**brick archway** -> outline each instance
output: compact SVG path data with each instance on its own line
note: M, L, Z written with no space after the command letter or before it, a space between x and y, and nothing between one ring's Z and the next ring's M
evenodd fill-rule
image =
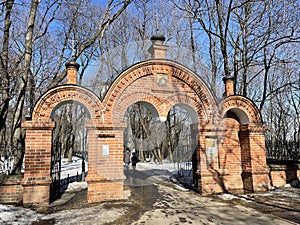
M242 96L234 95L235 96L230 96L226 98L222 101L220 105L221 109L221 114L223 118L226 117L226 113L231 112L235 113L238 117L242 125L243 124L255 124L262 125L262 122L261 115L258 109L254 103L249 99Z
M77 66L75 62L68 63L68 84L51 89L41 96L34 107L31 120L23 122L22 126L26 129L25 172L22 184L24 188L23 199L24 204L49 204L49 187L51 182L50 171L52 132L55 126L54 122L50 119L52 111L63 102L70 101L77 101L86 107L90 114L91 118L86 124L89 133L88 152L89 171L86 180L88 184L88 202L90 203L123 198L123 156L124 116L128 107L137 102L142 102L150 105L155 115L160 117L161 121L165 120L172 106L179 105L185 106L192 111L193 122L198 125L193 127L193 132L198 136L195 151L196 158L194 173L197 177L198 191L202 194L209 194L224 191L224 189L237 190L241 189L254 191L265 189L268 185L265 155L264 138L264 128L260 114L253 102L246 98L234 95L227 97L218 103L212 92L199 76L185 67L175 62L163 59L154 59L143 62L137 63L120 74L112 84L102 102L94 93L72 82L76 81ZM226 160L226 165L219 160ZM226 153L226 158L220 155ZM229 174L225 179L223 174Z
M166 117L171 107L177 103L184 103L194 108L199 115L199 118L205 118L209 121L211 121L211 114L217 107L216 100L212 93L203 80L197 75L185 67L175 62L159 59L161 60L151 60L139 63L133 66L121 73L111 86L103 101L107 108L106 111L108 117L111 118L111 122L118 124L122 119L127 108L132 104L138 101L145 101L151 103L157 109L159 116L163 118ZM167 82L164 86L159 86L158 83L161 75Z
M25 141L26 145L25 150L25 171L22 183L24 189L23 198L23 204L27 205L34 204L49 204L50 197L51 173L52 132L55 127L55 122L52 121L51 114L59 105L73 101L80 103L87 109L90 116L90 121L100 120L102 107L100 99L93 93L85 88L70 84L65 85L59 86L49 90L39 98L33 110L31 119L23 122L22 127L26 129L26 137ZM91 138L89 141L94 142Z
M220 149L220 159L226 168L225 164L235 167L235 170L231 172L224 184L227 190L231 190L235 187L237 191L241 189L247 192L260 191L266 191L270 185L268 176L269 172L266 163L266 153L264 135L266 128L263 124L260 112L254 103L249 99L242 96L233 95L235 96L229 96L220 103L221 109L221 116L222 116L226 131L222 140L222 145ZM231 154L227 154L229 150Z
M130 106L135 103L140 102L146 102L150 104L154 107L158 114L157 116L159 117L165 114L164 109L169 107L169 103L166 101L150 94L148 93L139 92L135 92L127 95L122 96L119 101L120 103L116 105L116 108L114 109L113 118L114 124L122 123L123 120L124 122L124 117L125 113L129 106Z

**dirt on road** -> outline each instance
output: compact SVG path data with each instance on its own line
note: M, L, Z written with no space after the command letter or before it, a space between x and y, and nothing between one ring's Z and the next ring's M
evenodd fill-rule
M139 170L127 175L125 191L128 198L121 201L107 202L92 206L87 204L86 193L86 189L80 191L65 193L60 200L53 203L47 209L43 208L37 209L41 213L45 213L34 224L86 224L129 225L133 224L138 225L163 225L168 224L172 225L191 224L258 224L271 225L300 224L300 201L300 190L295 188L277 189L271 192L247 195L222 194L209 197L204 197L193 191L181 187L165 179L157 179L157 177L152 177Z

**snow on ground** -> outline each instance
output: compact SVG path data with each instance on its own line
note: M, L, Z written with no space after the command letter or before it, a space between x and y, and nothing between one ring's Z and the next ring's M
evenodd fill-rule
M280 189L274 189L276 190L271 193L277 193L283 196L289 197L292 198L299 198L299 193L297 193L289 191L289 189L282 189L278 188ZM259 193L261 194L258 194L262 196L268 194L266 193Z
M223 194L217 195L220 199L227 200L238 199L238 197L232 194L224 193Z
M176 174L177 172L176 165L173 163L165 163L161 164L151 163L143 163L139 162L137 165L137 170L146 171L151 171L151 175L154 176L156 176L164 180L166 180L170 178L171 176Z
M137 165L137 171L140 171L147 175L147 178L144 178L145 179L149 182L150 181L155 185L161 182L162 181L169 181L173 182L175 188L180 191L190 191L189 189L185 188L183 184L180 183L174 175L185 175L185 178L188 183L194 178L192 178L192 174L190 174L191 167L191 163L187 162L188 163L184 162L179 164L175 163L169 163L168 161L164 161L162 164L145 162L144 163L140 162ZM189 170L184 170L183 168L187 169ZM140 179L144 179L140 177L139 177Z
M165 162L162 164L160 164L152 162L140 162L137 164L137 168L140 170L147 170L151 169L164 170L171 172L176 172L177 170L177 164L173 163Z
M72 162L70 163L69 164L68 159L64 158L62 158L61 169L61 179L67 178L69 174L70 177L75 176L82 173L82 159L78 157L74 156L72 158ZM88 164L86 160L85 162L85 172L87 172L88 168Z
M137 165L137 170L146 171L147 171L151 172L152 176L156 176L164 180L168 180L169 179L174 175L178 174L180 171L180 174L186 173L192 169L191 165L192 164L188 162L176 163L171 163L167 161L165 161L161 164L150 162L139 162ZM187 171L183 170L185 169L189 170ZM188 176L188 174L185 174L185 176Z
M34 211L27 208L17 207L10 205L4 205L0 204L0 224L24 225L31 224L45 216ZM82 159L78 157L73 156L71 164L66 159L62 159L61 170L61 179L69 177L75 176L82 173ZM87 182L75 182L69 184L66 192L73 192L81 190L87 188ZM88 166L85 162L85 171L87 171Z
M110 213L103 209L98 208L94 209L70 210L47 215L40 214L35 211L31 210L27 208L17 207L9 205L0 205L0 224L15 225L26 225L42 219L47 220L55 219L56 224L64 224L64 217L70 217L75 216L76 218L80 217L87 219L82 215L88 215L94 214L95 209L101 215L105 214L106 220L100 222L111 222L116 215L122 215L122 209L111 210ZM169 179L173 175L177 173L177 164L164 162L164 164L148 163L141 163L141 162L137 164L137 170L146 171L144 172L151 171L151 176L158 177L163 180ZM71 177L82 173L82 159L78 157L73 156L71 164L66 159L62 159L61 172L61 178L63 179L68 177L68 175ZM68 185L66 192L73 192L81 190L87 188L87 182L73 182ZM95 216L95 222L98 222L97 224L101 224L97 221L97 216ZM85 163L85 169L87 172L87 163Z
M40 218L41 218L42 214L40 214L32 210L20 207L17 207L9 205L1 205L0 203L0 224L4 224L8 225L12 224L13 225L21 225L30 224L36 221Z
M111 223L117 218L125 215L127 211L126 206L123 208L118 207L107 209L100 206L91 207L79 209L74 209L66 210L46 215L41 214L27 208L17 207L9 205L0 205L0 224L15 225L28 225L42 220L55 222L55 224L66 224L66 220L70 224L100 224ZM178 164L164 162L163 164L149 163L143 163L139 162L137 165L137 170L142 171L155 179L165 180L169 180L173 175L178 174ZM72 163L68 163L64 158L62 162L62 178L66 178L68 176L74 176L81 173L82 161L79 157L74 157ZM182 198L179 202L189 198L196 201L196 207L200 204L196 200L196 197L205 202L208 200L209 204L199 211L212 207L214 210L221 206L216 207L215 204L219 204L205 198L201 199L198 195L194 197L191 193L183 194L184 189L178 194L170 190L168 191L169 195L165 194L166 198L174 194L173 199ZM150 222L156 217L160 219L166 218L166 216L177 215L177 207L179 203L176 203L176 211L175 215L170 206L166 207L171 211L164 215L159 213L156 208L152 213L147 224L154 224ZM297 198L299 195L288 190L276 189L275 191L263 193L260 195L270 196L271 198L273 193L279 193L290 198ZM69 184L66 192L74 192L87 188L87 184L84 182L75 182ZM245 201L250 200L249 196L239 196L231 194L221 194L217 196L225 201L239 198ZM222 205L223 212L227 210L226 216L232 210L232 205ZM257 222L258 217L256 214L250 218ZM149 213L142 217L141 217L139 222L145 221L145 216L148 216ZM260 214L258 218L266 217L267 222L267 215ZM198 211L195 221L199 220L199 213ZM165 202L157 201L157 204L161 204ZM170 187L163 187L163 189L170 189ZM216 216L215 214L211 214L211 218ZM188 206L193 206L190 202ZM183 215L191 212L185 212ZM87 162L85 165L87 170ZM129 171L133 171L131 167ZM236 215L235 211L232 215ZM213 223L205 223L209 225ZM240 210L241 208L235 205ZM253 214L253 210L250 212ZM226 224L232 224L231 222ZM186 208L187 206L182 207Z

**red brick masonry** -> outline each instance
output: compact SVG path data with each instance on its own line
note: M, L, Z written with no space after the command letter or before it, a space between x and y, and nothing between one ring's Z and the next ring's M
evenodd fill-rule
M219 103L203 80L196 74L180 64L164 59L153 59L134 65L120 74L113 83L102 101L91 91L77 85L73 75L77 73L76 66L67 69L70 76L69 84L52 88L42 95L34 107L31 120L22 122L22 126L26 130L25 171L21 184L23 188L23 201L25 205L36 204L49 205L49 196L51 181L51 156L52 134L55 124L51 118L53 111L66 102L75 101L85 106L89 112L91 118L86 125L89 134L88 141L88 174L86 179L88 184L88 202L90 203L123 198L123 138L125 126L124 119L125 112L130 105L139 102L149 108L154 115L164 122L171 107L175 105L182 106L190 113L198 142L195 149L194 176L197 180L198 190L203 196L224 191L261 191L266 190L270 187L269 172L266 162L266 156L264 134L266 127L263 126L260 113L252 101L242 96L233 95L231 88L227 96ZM230 81L226 85L233 85Z

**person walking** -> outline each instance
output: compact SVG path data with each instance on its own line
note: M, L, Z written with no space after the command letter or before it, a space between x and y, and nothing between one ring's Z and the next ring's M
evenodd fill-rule
M138 156L136 151L134 150L133 149L131 160L133 170L137 169L136 168L137 161L138 163L139 161Z
M124 155L124 159L125 169L128 170L129 169L130 159L130 152L129 148L126 148Z

